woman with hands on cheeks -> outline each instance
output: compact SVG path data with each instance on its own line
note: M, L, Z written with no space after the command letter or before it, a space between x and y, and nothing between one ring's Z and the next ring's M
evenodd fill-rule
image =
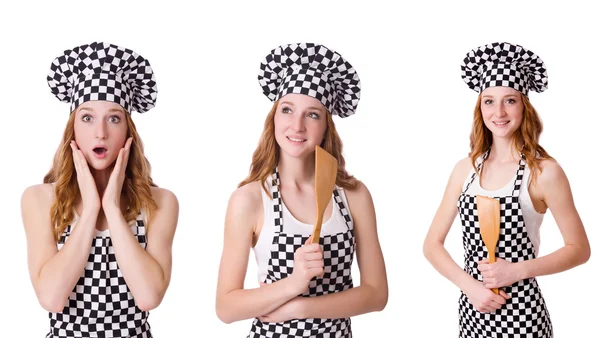
M24 191L21 205L28 246L28 262L31 280L40 304L49 311L50 329L45 337L152 337L148 320L149 311L159 305L170 282L171 268L171 248L178 217L178 203L174 194L155 185L150 175L150 165L143 152L143 146L130 115L132 111L143 113L154 107L157 93L154 75L148 61L133 51L109 44L95 42L67 50L53 61L47 80L52 92L59 100L70 103L71 113L52 167L41 185L31 186Z
M227 210L224 240L216 298L216 311L219 318L225 323L254 318L248 337L352 337L350 317L384 308L387 301L387 280L384 262L377 234L374 206L366 186L346 172L341 140L335 129L331 114L346 117L354 114L359 100L360 82L356 71L339 54L321 45L301 43L280 46L270 52L260 66L259 81L264 93L274 104L266 119L259 145L254 153L249 175L232 194ZM310 244L316 210L314 185L315 148L318 144L338 160L336 186L324 214L319 244ZM252 247L256 258L260 288L243 289L249 252ZM355 249L361 274L360 286L353 288L351 270Z
M586 262L590 255L589 243L581 220L575 207L567 177L559 165L538 143L542 128L541 120L528 98L528 91L543 92L547 87L547 76L544 63L537 55L520 46L507 43L492 43L473 50L466 57L462 66L462 77L470 88L480 93L476 104L471 135L471 151L468 157L458 162L451 175L441 204L434 218L424 243L425 256L437 270L462 290L459 302L459 319L460 337L553 337L553 329L548 310L535 277L561 272ZM500 206L500 233L495 253L497 261L491 264L479 228L477 209L477 195L498 199ZM539 229L544 215L549 208L563 236L565 245L551 254L539 257L540 236ZM453 260L442 245L458 211L462 224L464 255L464 271ZM499 288L498 295L490 289Z

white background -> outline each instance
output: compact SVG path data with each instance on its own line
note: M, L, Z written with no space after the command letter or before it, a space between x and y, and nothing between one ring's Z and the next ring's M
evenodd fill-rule
M247 173L270 103L263 95L256 78L260 61L272 48L289 42L317 42L338 51L358 70L364 88L356 116L335 120L344 143L348 170L368 185L376 206L379 231L389 279L389 302L384 311L352 318L355 337L457 337L459 290L435 271L422 255L422 242L442 196L451 168L468 153L468 139L476 96L460 79L460 64L468 50L493 41L506 41L523 45L544 59L549 73L549 90L529 95L546 126L540 142L563 167L569 177L575 201L591 241L593 255L588 263L566 273L538 278L550 311L557 338L588 336L595 331L600 300L592 273L598 270L598 193L600 186L597 167L600 77L597 12L577 1L559 2L528 1L474 2L424 1L392 5L374 0L355 4L345 1L212 2L210 6L164 1L158 6L143 2L51 2L2 5L0 20L0 83L1 109L0 132L1 222L0 337L44 337L49 324L46 312L38 305L27 271L25 238L20 213L20 195L27 186L40 183L51 163L69 114L68 105L57 101L44 81L51 62L63 50L94 41L104 41L131 48L150 60L155 71L159 88L157 107L146 114L132 116L144 141L156 183L175 192L180 202L180 219L175 239L172 283L160 307L152 311L149 318L155 337L246 337L251 321L225 325L218 320L214 311L215 293L225 211L230 194ZM560 234L550 212L543 222L541 254L549 254L563 244ZM462 266L462 244L458 218L448 236L447 249ZM256 287L256 267L251 254L246 286ZM357 267L353 277L360 281Z

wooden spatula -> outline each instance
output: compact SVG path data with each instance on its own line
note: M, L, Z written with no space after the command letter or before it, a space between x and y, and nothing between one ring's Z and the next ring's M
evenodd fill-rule
M478 195L476 198L477 211L481 236L488 251L488 259L490 263L496 262L495 251L500 232L500 206L499 201L493 198ZM498 295L498 289L495 288L491 290Z
M335 184L337 175L337 159L317 145L315 148L315 185L316 205L317 213L312 235L312 243L319 243L320 238L320 234L324 212L331 199Z

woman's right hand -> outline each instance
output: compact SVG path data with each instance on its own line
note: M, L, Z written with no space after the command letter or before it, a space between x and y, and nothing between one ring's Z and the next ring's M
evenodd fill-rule
M95 181L91 173L86 158L73 139L70 144L73 156L73 162L76 170L78 183L83 205L83 211L93 211L97 212L100 210L101 204Z
M477 310L481 312L488 313L494 312L502 307L510 297L501 289L499 289L499 294L495 294L492 290L487 288L480 281L473 280L473 282L464 292L470 301Z
M298 294L303 293L307 290L311 280L317 276L322 277L324 273L324 262L322 249L319 243L315 243L311 244L311 236L307 240L303 246L297 249L294 255L294 267L293 272L290 277L294 281L298 288Z

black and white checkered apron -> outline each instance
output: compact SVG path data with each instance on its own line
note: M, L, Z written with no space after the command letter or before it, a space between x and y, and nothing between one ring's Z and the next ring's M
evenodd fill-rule
M333 195L334 201L338 206L347 226L347 231L332 235L321 237L320 242L323 249L324 259L324 278L315 278L310 282L308 290L300 296L305 297L314 297L347 290L353 287L351 269L355 247L355 240L353 230L353 223L346 207L338 191L334 190ZM295 319L280 323L270 323L262 322L258 318L253 321L249 338L271 337L276 338L299 337L312 337L327 338L331 337L346 338L352 337L351 324L350 318L328 319L313 318L303 319ZM275 230L265 283L270 284L287 277L293 273L295 251L305 243L308 237L297 234L289 234L285 232L282 213L282 201L279 189L279 175L276 169L272 177L272 186L271 190L274 203L274 214Z
M510 297L500 309L492 313L484 313L477 311L463 292L459 299L459 322L461 338L471 337L486 338L498 337L509 338L549 338L553 336L551 321L541 291L535 278L528 278L502 288ZM519 166L513 188L512 196L494 197L500 201L500 233L496 249L495 256L512 263L535 259L534 247L528 236L519 200L519 195L526 163L522 156ZM480 172L482 163L487 157L489 150L483 157L458 201L458 209L462 223L463 239L465 254L464 270L479 281L484 280L477 267L477 261L487 258L487 250L481 237L477 213L476 196L468 195L467 191L475 178L476 172Z
M110 237L96 236L93 240L88 262L82 275L68 299L68 303L60 313L49 312L50 324L50 331L45 338L80 337L109 337L151 338L150 326L147 321L149 313L141 310L137 307L130 291L119 269ZM146 230L141 213L131 228L134 235L142 247L146 248ZM69 238L72 227L68 225L57 245L59 250Z

